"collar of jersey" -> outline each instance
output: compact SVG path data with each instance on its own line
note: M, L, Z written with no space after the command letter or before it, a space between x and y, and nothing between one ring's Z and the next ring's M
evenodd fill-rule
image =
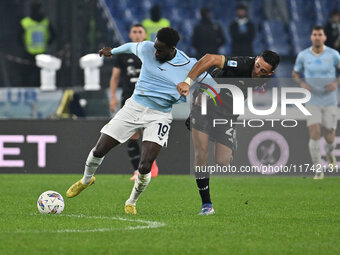
M312 49L312 47L310 47L310 52L315 56L320 56L324 54L322 53L325 53L327 46L326 45L322 46L324 47L323 51L320 53L315 53Z
M182 66L188 64L190 62L190 58L183 52L177 49L175 50L177 50L176 54L174 58L166 62L174 66Z

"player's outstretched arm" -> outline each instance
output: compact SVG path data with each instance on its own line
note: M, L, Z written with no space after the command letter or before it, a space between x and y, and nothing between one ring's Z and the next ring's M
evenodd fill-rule
M187 96L190 87L193 83L196 78L200 76L203 72L207 71L210 67L215 66L221 69L223 68L225 61L225 56L221 55L209 54L207 54L199 60L193 67L189 73L185 81L178 84L177 87L178 92L182 95Z
M137 48L137 44L139 43L134 43L130 42L122 45L116 48L106 47L105 47L100 50L99 51L99 55L102 56L102 55L108 57L109 57L115 54L131 53L136 55Z
M215 66L221 69L223 68L225 61L225 56L221 55L210 54L206 54L195 64L189 73L188 76L189 77L193 80L194 80L198 77L204 72L208 70L210 67Z

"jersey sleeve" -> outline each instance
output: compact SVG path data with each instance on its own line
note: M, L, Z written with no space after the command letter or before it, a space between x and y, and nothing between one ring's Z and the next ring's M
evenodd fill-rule
M113 55L118 54L128 53L132 53L136 55L136 51L138 43L129 42L131 43L127 43L120 46L116 48L114 48L111 50L111 54Z
M338 69L340 69L340 55L338 51L334 50L334 66Z
M139 43L138 42L136 49L136 56L140 58L142 62L148 57L152 56L153 53L155 49L154 48L154 43L149 41L144 41Z
M299 53L296 59L293 70L298 73L301 73L302 72L304 67L303 64L303 58L302 53Z
M249 66L249 62L250 58L244 57L235 57L225 56L225 62L223 67L222 70L225 71L231 70L237 73L239 72L241 73L246 70L247 70Z

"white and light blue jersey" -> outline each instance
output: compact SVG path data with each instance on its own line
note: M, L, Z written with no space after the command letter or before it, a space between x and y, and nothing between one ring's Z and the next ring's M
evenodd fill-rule
M294 67L294 71L299 73L303 73L306 82L311 86L312 92L311 100L307 103L310 104L324 106L334 105L338 104L337 96L338 94L337 90L330 92L326 91L326 86L327 84L336 80L337 73L337 69L340 65L340 56L338 52L330 47L325 46L324 50L321 54L317 54L312 51L312 46L300 52L297 57Z
M183 52L177 49L175 57L167 62L161 63L155 59L155 52L154 43L149 41L146 41L138 43L128 43L116 48L111 51L112 54L127 53L133 53L141 59L142 63L141 73L135 87L132 97L135 101L147 107L165 112L171 111L173 104L186 102L186 97L180 95L176 88L177 84L184 81L192 67L198 61L194 58L190 58ZM208 77L204 80L207 84L215 86L215 83L211 76L204 73L199 78Z

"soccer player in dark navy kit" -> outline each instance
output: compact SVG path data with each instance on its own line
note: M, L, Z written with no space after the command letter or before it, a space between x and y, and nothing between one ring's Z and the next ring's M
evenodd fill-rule
M215 159L217 164L223 166L228 166L232 158L235 139L235 132L234 128L227 125L212 126L212 119L230 119L235 121L239 117L233 114L233 98L228 89L222 89L219 93L222 103L222 107L214 107L212 100L208 100L207 106L209 114L205 115L201 115L199 95L197 96L191 111L190 125L192 126L192 132L195 154L195 166L206 166L208 159L208 147L209 139L215 142ZM257 79L272 75L280 60L279 56L275 52L269 51L264 51L259 57L231 57L220 55L207 54L196 63L189 73L185 81L176 85L180 94L187 95L190 87L198 76L212 67L218 67L211 73L214 78L255 78L253 79L239 79L234 85L241 89L245 98L247 97L247 87L261 87L264 83L263 79ZM215 214L210 197L209 184L209 176L196 175L196 181L202 201L201 215L206 215Z
M111 98L110 103L110 109L113 113L118 103L116 95L116 91L119 83L122 85L121 108L123 107L127 99L131 97L135 88L135 85L138 80L140 74L142 62L136 55L132 54L124 53L126 54L113 55L113 66L112 74L110 82ZM137 132L131 137L127 143L127 147L128 153L129 158L134 170L134 175L129 179L135 180L139 172L137 171L140 159L139 133ZM130 31L129 36L132 42L141 42L145 40L146 36L146 32L144 28L141 24L136 24L131 27ZM158 167L155 160L152 166L151 173L151 177L156 177L158 174Z

